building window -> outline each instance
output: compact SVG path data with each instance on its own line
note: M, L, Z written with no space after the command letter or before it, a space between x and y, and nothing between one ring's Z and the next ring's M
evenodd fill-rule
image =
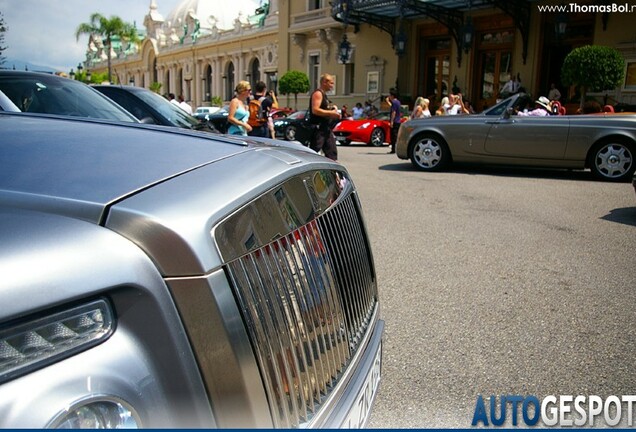
M233 62L228 63L225 85L225 100L230 100L234 97L235 81L235 68Z
M629 90L636 91L636 61L628 61L627 64L625 78L625 82L624 89Z
M320 66L320 53L313 53L309 55L309 60L308 64L309 70L309 79L312 89L319 88Z
M343 88L343 94L348 95L354 93L355 85L354 79L355 75L354 64L352 63L348 63L344 65L345 67L344 79Z
M308 11L319 9L322 9L323 7L323 0L308 0Z
M260 61L256 58L255 58L252 63L250 70L251 82L255 84L256 82L261 81L260 65Z
M423 94L433 102L440 102L442 98L448 95L450 90L450 52L451 42L450 38L437 38L433 39L427 39L423 45L427 48L424 52L424 91L419 94Z

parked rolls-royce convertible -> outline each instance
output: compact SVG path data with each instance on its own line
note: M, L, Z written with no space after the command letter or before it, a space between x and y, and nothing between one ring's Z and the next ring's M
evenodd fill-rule
M444 169L452 162L516 165L552 168L581 169L589 168L596 178L612 181L628 181L636 169L636 114L552 115L543 117L521 116L513 115L523 95L515 95L479 115L443 116L412 120L403 124L398 135L396 152L399 159L409 159L416 168L425 171L435 171Z
M299 144L247 139L145 125L0 112L0 274L0 428L282 428L364 427L380 381L383 323L379 316L378 292L372 255L357 192L347 170Z

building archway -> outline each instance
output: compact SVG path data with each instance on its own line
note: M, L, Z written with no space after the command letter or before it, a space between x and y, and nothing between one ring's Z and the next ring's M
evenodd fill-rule
M261 77L260 62L258 58L254 58L252 61L249 69L250 79L248 79L252 85L253 87L256 82L261 81Z
M177 98L181 95L184 95L183 87L184 81L184 77L183 68L179 66L177 73L177 79L175 95Z
M235 77L235 70L234 63L231 61L227 64L225 76L225 84L224 99L229 100L233 98L236 78Z
M202 81L203 86L202 91L202 100L205 102L211 102L212 92L211 88L212 84L212 67L209 65L205 65Z

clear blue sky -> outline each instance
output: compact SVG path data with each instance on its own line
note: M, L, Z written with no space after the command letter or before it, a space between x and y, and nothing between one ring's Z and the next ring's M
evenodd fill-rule
M0 0L0 10L3 14L8 30L5 34L5 44L8 48L3 53L5 58L18 60L67 72L76 67L79 62L84 60L88 37L83 35L77 43L75 36L75 31L80 23L90 21L90 14L97 12L109 17L115 15L130 23L136 22L138 28L143 28L144 17L148 12L152 0ZM180 0L156 0L159 11L165 18ZM10 60L3 66L11 67ZM216 0L221 3L225 0Z

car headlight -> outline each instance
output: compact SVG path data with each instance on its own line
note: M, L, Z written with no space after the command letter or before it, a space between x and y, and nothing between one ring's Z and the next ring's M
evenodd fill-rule
M364 123L358 127L360 128L358 129L365 129L371 126L371 123L370 122L366 122Z
M107 339L114 330L114 318L109 304L104 300L97 300L90 303L35 318L0 326L0 383L4 382L69 356L100 343Z
M59 418L52 422L51 427L58 429L135 429L141 427L138 417L128 405L121 401L115 400L101 400L84 403L66 411Z

